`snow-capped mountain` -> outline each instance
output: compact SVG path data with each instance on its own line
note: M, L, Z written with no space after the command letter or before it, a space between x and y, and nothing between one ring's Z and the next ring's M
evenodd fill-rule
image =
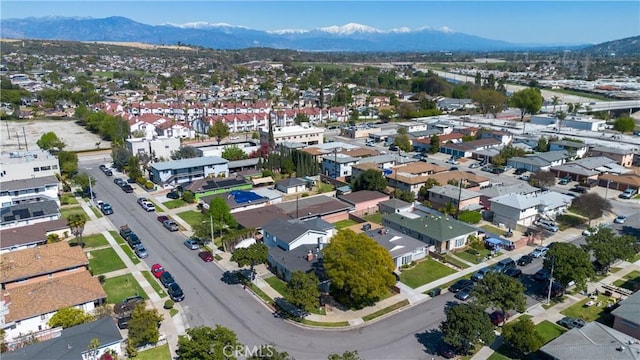
M526 49L530 46L483 38L456 32L448 28L433 29L428 27L416 29L412 29L404 27L390 30L381 30L363 24L351 23L340 26L332 26L308 30L300 29L289 29L265 31L223 23L194 22L183 24L173 24L151 25L139 23L123 17L93 18L72 18L47 17L43 18L3 19L0 23L0 37L9 38L48 39L56 40L142 42L153 44L189 44L218 49L240 49L252 47L266 47L307 51L348 51L371 52L406 51L411 52L446 51L485 51Z

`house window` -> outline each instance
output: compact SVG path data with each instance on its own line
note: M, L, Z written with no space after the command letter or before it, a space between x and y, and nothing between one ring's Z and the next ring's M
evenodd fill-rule
M33 169L34 172L39 172L40 170L40 168L36 167L34 168Z
M41 316L41 320L44 320L42 321L46 320L46 314L42 314Z
M456 248L464 246L465 240L464 238L457 238L455 241L455 246Z

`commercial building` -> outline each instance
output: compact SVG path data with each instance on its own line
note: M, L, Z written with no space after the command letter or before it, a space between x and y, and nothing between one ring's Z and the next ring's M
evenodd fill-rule
M170 159L172 152L178 150L180 147L180 139L175 137L155 137L151 139L139 138L126 139L125 144L128 151L133 155L145 154L149 156L153 159Z
M324 128L310 127L295 125L294 126L276 127L273 128L273 139L276 145L286 142L291 142L302 143L308 145L322 144L324 140L323 136L324 132ZM267 128L263 128L259 130L261 143L269 143L269 132Z
M46 151L36 150L35 151L2 153L0 155L0 180L4 183L10 181L55 176L55 174L60 172L58 158Z

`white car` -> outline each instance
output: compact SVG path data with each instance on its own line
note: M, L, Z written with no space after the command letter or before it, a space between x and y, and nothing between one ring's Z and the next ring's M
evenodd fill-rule
M156 210L154 204L150 202L146 201L147 202L142 202L142 204L141 205L144 210L148 212L151 212Z
M624 224L627 218L627 216L623 215L619 215L614 219L614 223L620 224Z
M536 248L531 254L531 256L535 258L543 257L545 256L549 249L546 247L538 247L540 248Z

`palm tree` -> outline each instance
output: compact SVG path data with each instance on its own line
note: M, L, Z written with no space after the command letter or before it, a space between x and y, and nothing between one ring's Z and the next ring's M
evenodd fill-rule
M557 111L556 110L556 106L559 105L560 101L560 97L558 96L554 96L551 98L553 107L553 112Z
M82 234L87 220L84 214L77 213L75 214L71 214L67 219L67 225L70 227L71 231L77 238L81 247L84 247L84 243L82 238Z
M566 119L567 113L566 113L563 111L558 111L556 114L556 116L558 120L558 131L560 131L564 120Z

